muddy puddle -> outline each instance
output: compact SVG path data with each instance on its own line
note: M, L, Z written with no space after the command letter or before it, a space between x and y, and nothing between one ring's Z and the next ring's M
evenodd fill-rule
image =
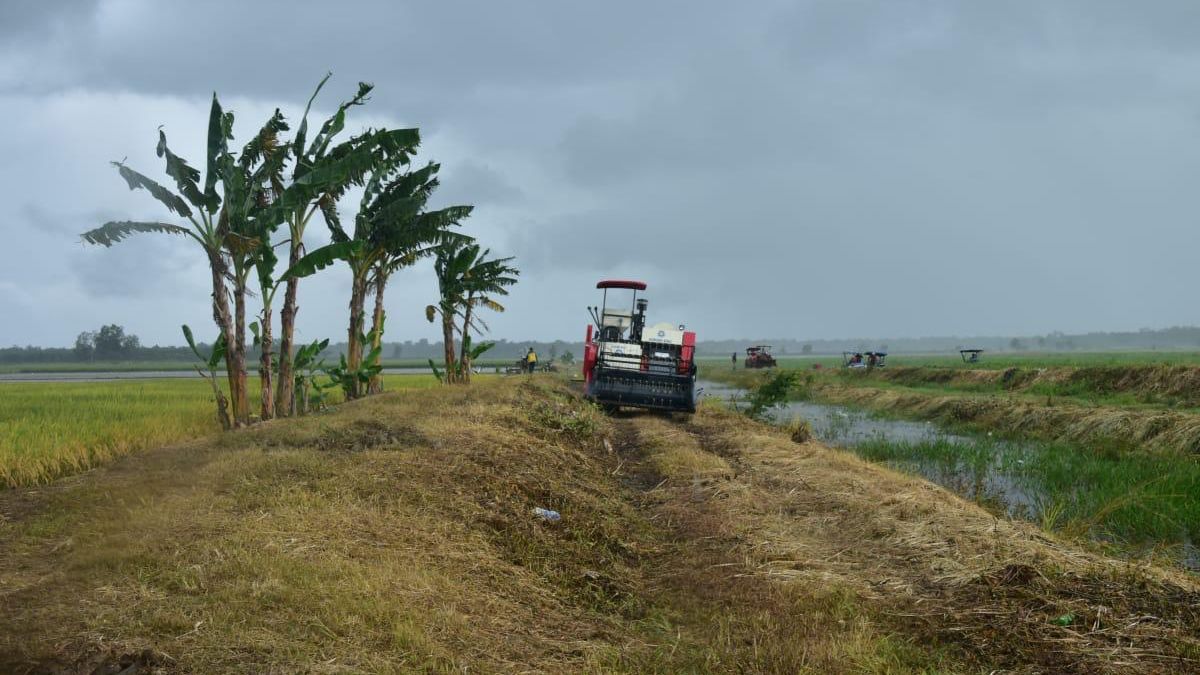
M1040 450L1038 444L951 433L929 422L891 419L853 408L805 401L789 401L771 414L775 422L785 424L795 418L807 420L816 439L829 446L850 450L865 458L904 472L921 476L980 504L997 514L1042 523L1062 504L1081 496L1070 492L1050 494L1039 488L1036 473L1030 469L1034 455ZM1200 571L1200 538L1185 525L1178 539L1168 543L1175 546L1182 566L1193 571ZM736 405L745 394L745 390L712 381L701 381L701 398L714 398Z

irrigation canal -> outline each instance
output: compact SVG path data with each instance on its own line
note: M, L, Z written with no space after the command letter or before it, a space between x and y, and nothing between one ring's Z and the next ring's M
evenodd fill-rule
M812 427L813 437L829 446L847 449L875 462L869 449L882 443L945 446L961 450L961 458L947 457L943 452L934 457L908 453L903 459L889 459L881 462L892 468L921 476L997 512L1011 517L1037 521L1043 518L1044 511L1065 495L1044 494L1030 475L1023 470L1026 456L1039 451L1038 443L1009 440L995 440L983 435L965 435L949 432L930 422L892 419L849 407L804 401L789 401L772 412L772 418L783 425L796 417L807 420ZM1179 541L1181 565L1187 569L1200 573L1200 540L1184 525ZM744 398L747 390L711 381L700 381L701 396L736 403ZM989 453L986 462L977 461L980 451Z

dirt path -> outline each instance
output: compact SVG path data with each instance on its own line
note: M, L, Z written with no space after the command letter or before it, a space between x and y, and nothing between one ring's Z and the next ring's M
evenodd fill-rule
M785 586L844 589L881 623L876 629L965 656L972 667L1035 672L1200 672L1200 593L1190 579L1170 572L1135 568L1057 543L1032 527L1000 519L928 482L908 478L813 443L797 446L776 433L726 415L700 414L686 424L639 415L624 422L637 438L647 463L666 469L659 508L695 541L713 538L729 548L726 574Z

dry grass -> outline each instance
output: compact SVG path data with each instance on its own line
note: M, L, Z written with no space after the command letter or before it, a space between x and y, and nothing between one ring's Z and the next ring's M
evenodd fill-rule
M320 415L139 454L79 477L0 496L0 672L90 672L97 664L142 662L152 671L209 673L490 672L976 672L993 668L1170 671L1196 660L1197 590L1170 572L1124 567L1046 539L1029 528L998 520L939 489L707 407L687 425L641 414L609 421L548 378L389 393ZM547 524L532 515L535 506L559 510L563 520ZM1046 622L1066 610L1081 618L1066 628Z
M872 630L892 640L941 648L973 669L1027 672L1187 672L1200 670L1200 586L1184 573L1128 564L1092 555L1045 535L1031 525L998 519L979 507L925 481L909 478L814 443L797 446L781 431L767 430L721 410L707 409L689 425L696 445L724 456L737 471L737 479L712 487L710 499L723 520L719 528L744 557L737 573L808 591L814 588L841 588L870 612ZM658 433L656 420L640 422L651 434Z
M879 369L869 373L844 373L853 379L874 380L910 386L935 385L964 390L996 390L1102 399L1116 397L1143 404L1195 407L1200 404L1200 367L1189 365L1147 364L1079 367L1010 367L1002 369L972 369L936 367L902 367Z

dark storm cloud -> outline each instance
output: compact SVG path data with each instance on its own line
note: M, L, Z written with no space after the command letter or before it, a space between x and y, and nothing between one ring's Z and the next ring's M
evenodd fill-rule
M121 157L154 172L153 133L163 123L186 156L199 156L205 108L214 89L247 125L279 105L294 118L321 74L336 73L317 103L322 115L364 79L378 85L372 102L352 116L352 124L410 124L422 127L424 159L444 163L438 201L478 205L466 227L499 253L517 255L526 273L506 312L491 323L503 337L574 336L597 276L646 276L662 319L687 322L712 337L962 334L1108 329L1195 322L1182 290L1200 281L1188 252L1200 244L1194 178L1200 170L1200 4L1187 0L970 3L953 0L842 0L758 3L512 2L366 3L200 3L123 1L0 4L0 98L12 120L0 134L0 152L22 160L0 167L0 182L16 196L17 216L0 220L6 236L39 248L75 245L85 213L157 217L143 195L128 195L103 161ZM168 303L162 340L173 340L176 322L206 317L205 277L180 242L158 240L116 252L86 249L65 257L43 291L25 290L22 274L43 271L22 257L0 272L0 310L28 312L46 300L112 313L122 306L100 301L136 290L138 304ZM301 329L313 337L332 335L344 310L344 279L333 273L309 283L302 302ZM400 278L392 310L400 337L437 337L417 318L433 292L426 272ZM17 323L40 328L9 340L65 342L76 332L69 309ZM188 268L173 291L151 281ZM316 221L306 237L315 246L328 236Z
M497 169L469 161L465 161L453 166L443 167L440 174L443 185L437 192L437 200L444 204L510 204L521 201L524 197L522 190L513 184Z

